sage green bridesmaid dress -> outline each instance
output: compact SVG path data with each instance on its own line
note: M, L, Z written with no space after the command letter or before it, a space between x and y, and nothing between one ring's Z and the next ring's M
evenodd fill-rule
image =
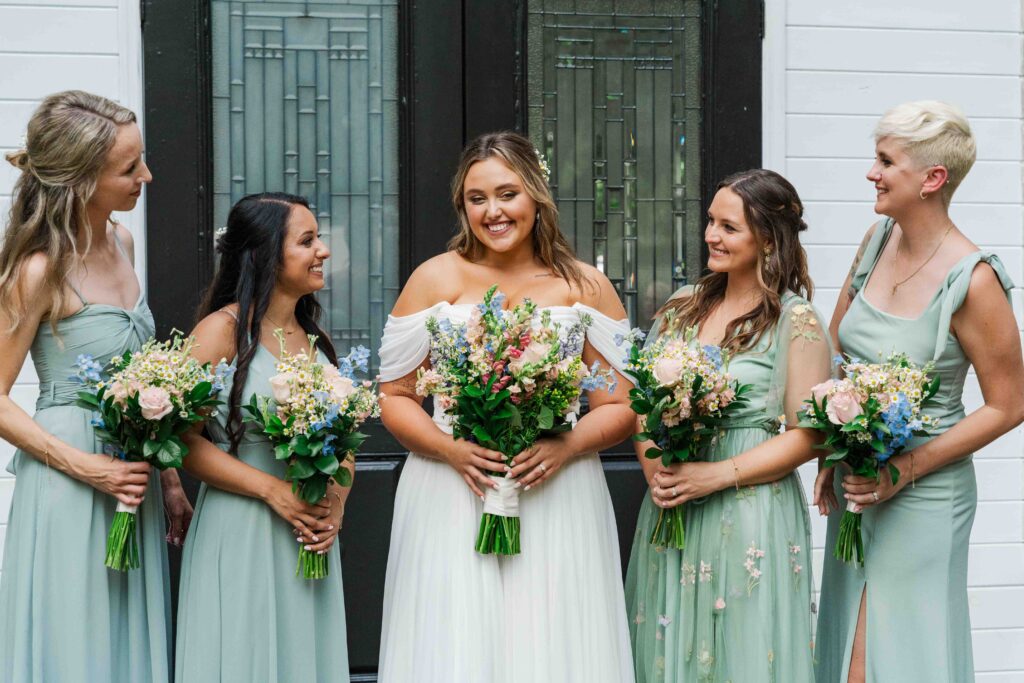
M19 449L7 469L17 477L5 543L0 592L0 680L20 683L49 681L92 683L98 681L167 682L170 663L170 598L165 522L159 473L154 469L137 521L141 568L121 573L104 566L106 537L115 511L117 499L60 472ZM74 405L81 385L72 380L78 355L86 353L104 365L114 356L138 348L155 333L153 318L142 296L131 311L107 304L90 304L75 290L84 305L78 312L57 322L58 339L47 321L39 326L30 351L39 380L40 393L33 418L42 428L63 441L88 453L104 453L92 427L93 412Z
M852 567L835 559L832 554L842 512L836 511L829 517L819 619L818 682L846 683L862 593L867 590L866 675L867 683L966 683L974 680L971 633L967 588L968 548L977 502L976 478L971 454L904 487L896 496L863 512L862 531L865 547L865 566ZM838 330L843 353L872 362L894 351L906 352L912 361L921 365L933 360L940 384L936 405L925 410L940 421L932 436L915 438L907 446L912 449L965 418L962 393L970 362L950 329L951 318L965 300L974 268L983 262L995 272L1007 294L1013 286L998 257L982 250L967 255L954 265L922 315L912 320L878 311L863 295L863 290L892 231L893 219L883 221L868 243L852 283L857 292ZM843 500L839 472L834 479L838 499Z
M296 576L298 546L290 526L264 502L202 484L183 554L178 608L175 679L180 683L218 683L223 682L272 683L289 681L308 683L349 682L349 676L340 552L337 542L328 553L329 576L315 581ZM275 459L272 445L249 424L236 454L245 463L283 479L286 465ZM251 363L242 397L246 403L253 393L271 395L269 379L277 373L275 356L260 346ZM227 408L223 406L207 425L216 444L226 451L230 446L226 428ZM230 396L230 380L221 395Z
M686 505L686 547L683 551L652 545L649 540L659 512L647 493L642 504L626 580L627 611L634 651L637 683L761 683L808 683L813 680L813 584L811 578L811 544L808 507L797 472L792 472L774 483L723 490ZM810 393L810 387L830 377L830 351L827 329L806 300L790 293L785 296L779 322L752 348L733 357L728 367L731 376L750 386L749 401L712 442L708 460L719 461L736 456L772 438L778 433L788 394L799 402ZM648 343L655 337L661 321L656 321Z

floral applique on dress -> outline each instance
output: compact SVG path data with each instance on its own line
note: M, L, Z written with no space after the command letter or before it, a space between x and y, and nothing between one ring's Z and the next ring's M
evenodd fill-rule
M791 310L790 319L792 328L791 333L791 340L802 338L807 341L814 342L820 342L822 338L819 331L818 321L813 311L813 308L808 304L801 303L793 306Z

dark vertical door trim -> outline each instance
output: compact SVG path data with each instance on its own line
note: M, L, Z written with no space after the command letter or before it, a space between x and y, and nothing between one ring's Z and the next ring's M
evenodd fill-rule
M191 330L198 302L213 273L212 225L212 104L209 3L204 0L192 0L185 4L143 0L143 41L147 159L156 179L147 189L147 297L156 319L158 336L167 336L172 328Z
M466 0L464 14L464 91L465 105L464 138L467 142L484 133L502 130L516 130L522 132L525 128L525 76L523 42L525 38L525 0L509 0L499 3L488 0Z
M704 108L702 122L702 194L705 210L710 205L717 183L731 173L757 167L762 163L762 0L704 0L703 62Z
M461 44L463 25L463 9L461 0L433 0L426 2L407 0L400 5L400 22L402 29L400 48L403 60L400 79L400 234L402 242L400 253L400 276L403 285L415 268L429 258L444 251L455 226L455 216L449 201L449 183L463 145L463 62Z

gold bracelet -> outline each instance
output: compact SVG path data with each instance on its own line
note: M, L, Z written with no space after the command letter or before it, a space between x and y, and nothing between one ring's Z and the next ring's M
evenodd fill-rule
M734 481L736 490L740 492L740 484L739 469L736 463L734 458L731 458L730 461L734 470Z
M911 472L910 472L912 488L916 488L915 466L914 453L915 452L911 451L909 453L911 467L910 468Z

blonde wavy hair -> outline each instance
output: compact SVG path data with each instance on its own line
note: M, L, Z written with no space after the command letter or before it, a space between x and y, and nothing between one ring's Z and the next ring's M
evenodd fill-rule
M534 254L540 262L570 284L581 290L590 283L577 262L573 249L559 229L558 210L550 191L540 157L531 142L523 136L511 131L499 131L478 136L464 149L451 185L451 200L459 221L459 232L448 242L448 248L471 261L478 261L486 249L473 233L465 210L464 183L469 170L475 163L492 158L499 159L520 178L526 191L538 206L538 217L533 232Z
M25 300L19 289L21 269L28 258L39 251L48 257L42 285L51 295L50 324L56 334L56 319L66 303L64 281L81 256L76 239L85 230L87 252L91 242L91 231L86 208L96 189L98 178L120 127L137 121L133 112L103 97L81 91L65 91L48 96L33 114L28 124L25 149L6 154L6 159L22 172L14 185L14 197L0 253L0 310L6 317L13 332L26 312Z
M961 110L952 104L939 101L925 100L900 104L886 112L875 127L874 136L876 143L883 138L890 138L900 143L911 158L922 167L943 166L948 171L947 180L941 191L941 199L947 207L955 191L972 167L976 159L976 143L969 122Z

